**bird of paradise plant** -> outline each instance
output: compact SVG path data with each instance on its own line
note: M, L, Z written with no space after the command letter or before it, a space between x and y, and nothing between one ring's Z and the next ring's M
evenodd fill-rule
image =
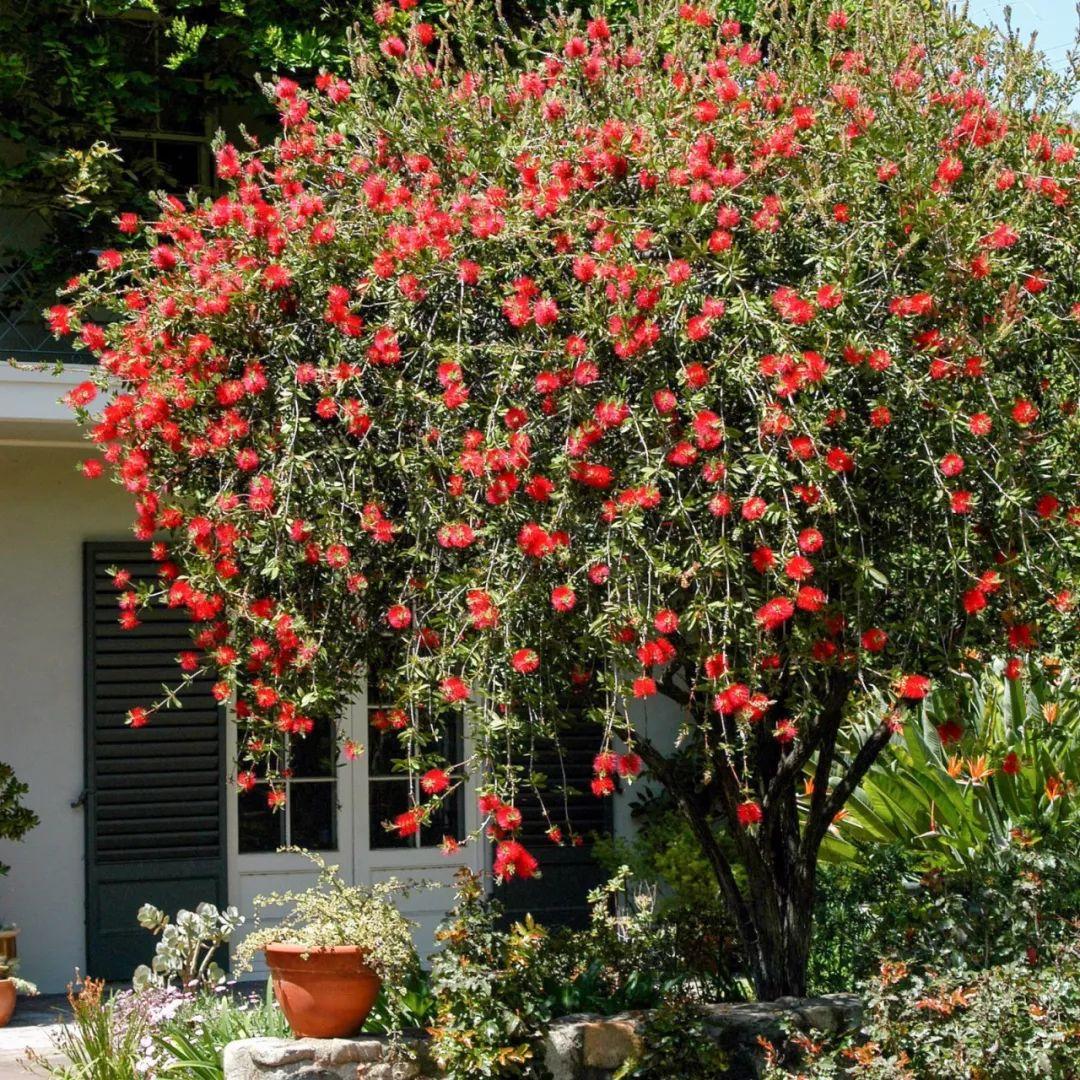
M1008 679L999 668L981 678L967 677L951 690L942 689L931 695L919 714L913 714L895 741L895 753L876 762L829 836L823 854L832 860L851 860L865 843L900 844L925 854L927 865L963 865L974 853L1005 847L1013 838L1035 839L1075 818L1080 776L1080 682L1076 674L1048 661L1025 682Z

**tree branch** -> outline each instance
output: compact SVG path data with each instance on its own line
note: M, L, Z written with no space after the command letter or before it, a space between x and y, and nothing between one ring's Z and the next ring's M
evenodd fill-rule
M892 736L893 730L887 721L882 721L862 745L846 772L827 798L822 798L820 811L816 816L812 814L807 826L806 843L808 852L814 852L820 844L829 826L850 797Z

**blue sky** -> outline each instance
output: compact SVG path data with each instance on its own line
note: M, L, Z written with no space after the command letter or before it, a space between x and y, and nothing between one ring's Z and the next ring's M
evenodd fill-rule
M1075 43L1077 23L1076 0L1012 0L1011 4L1013 25L1026 37L1033 31L1038 33L1038 44L1058 68L1063 65L1066 52ZM1006 5L1002 0L970 0L969 14L977 21L987 24L1004 25L1003 10Z

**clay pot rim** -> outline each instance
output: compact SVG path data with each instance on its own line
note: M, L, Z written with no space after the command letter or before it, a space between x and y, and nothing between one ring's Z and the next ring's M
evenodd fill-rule
M370 950L363 946L354 945L312 946L284 943L270 943L262 947L263 952L268 955L272 952L287 956L310 955L331 955L342 956L361 955L365 956L370 954Z

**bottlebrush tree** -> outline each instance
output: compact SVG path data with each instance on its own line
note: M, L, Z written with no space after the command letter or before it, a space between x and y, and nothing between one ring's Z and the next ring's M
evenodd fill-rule
M215 667L244 724L239 783L276 768L283 739L336 712L374 666L394 707L376 718L397 731L425 798L392 825L408 834L473 772L499 876L531 876L540 858L519 844L517 793L530 784L527 747L560 732L568 693L584 693L609 742L594 764L598 798L643 770L672 793L708 858L760 996L804 992L817 850L854 788L934 682L1006 657L1013 678L1039 649L1074 654L1080 531L1077 136L1066 120L1072 89L1026 50L930 5L884 3L858 15L826 10L746 27L705 5L655 6L631 29L566 16L519 36L461 4L437 27L404 1L379 8L385 38L349 75L272 85L283 130L269 146L215 145L221 194L211 202L163 198L157 220L118 219L129 243L104 252L49 314L56 332L74 332L100 362L96 378L71 396L113 474L134 495L136 536L156 542L161 588L121 592L122 622L156 600L191 612L194 640L181 668ZM474 751L467 761L441 761L433 750L448 716L467 707ZM676 750L649 742L641 725L666 697L682 712ZM553 841L568 840L549 798ZM129 719L152 723L154 702Z

